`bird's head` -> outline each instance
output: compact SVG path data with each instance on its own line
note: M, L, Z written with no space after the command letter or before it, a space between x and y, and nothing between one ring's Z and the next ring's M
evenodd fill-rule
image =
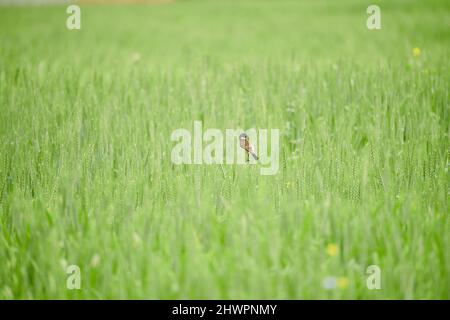
M242 140L248 140L248 135L246 133L242 133L239 135L239 139Z

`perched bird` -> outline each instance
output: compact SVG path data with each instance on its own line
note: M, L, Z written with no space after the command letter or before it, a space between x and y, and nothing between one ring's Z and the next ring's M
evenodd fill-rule
M241 133L239 137L240 143L240 147L247 151L247 163L248 161L248 154L251 154L255 160L258 160L258 158L254 151L254 149L252 145L250 144L248 135L244 133Z

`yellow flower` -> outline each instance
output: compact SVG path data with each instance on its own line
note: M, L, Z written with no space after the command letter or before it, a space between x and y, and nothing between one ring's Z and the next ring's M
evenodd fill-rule
M419 57L421 53L421 52L420 48L416 47L414 48L413 48L412 52L414 57Z
M349 283L349 282L348 278L344 277L340 277L337 279L337 283L336 283L338 288L340 289L344 289L348 287Z
M339 253L339 248L336 244L332 243L331 243L327 245L326 250L327 254L330 256L337 256Z

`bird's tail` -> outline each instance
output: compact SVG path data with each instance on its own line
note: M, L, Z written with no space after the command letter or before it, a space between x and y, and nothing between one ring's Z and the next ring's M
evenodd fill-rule
M250 153L255 160L259 160L258 156L253 152L250 152Z

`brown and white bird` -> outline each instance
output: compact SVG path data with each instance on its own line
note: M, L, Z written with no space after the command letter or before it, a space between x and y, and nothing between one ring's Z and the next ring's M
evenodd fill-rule
M250 144L248 135L244 133L241 133L239 137L240 143L240 147L247 151L247 162L249 161L248 158L248 154L251 154L254 159L257 160L258 160L258 156L255 154L253 146Z

